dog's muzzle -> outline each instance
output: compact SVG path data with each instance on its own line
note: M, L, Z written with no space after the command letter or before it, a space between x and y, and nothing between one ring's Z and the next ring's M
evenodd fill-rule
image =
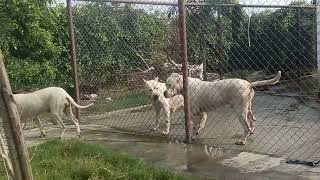
M164 91L164 96L167 98L169 98L169 95L167 91Z

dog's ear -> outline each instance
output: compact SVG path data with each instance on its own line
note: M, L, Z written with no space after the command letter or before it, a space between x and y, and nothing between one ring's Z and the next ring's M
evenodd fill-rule
M177 73L174 75L176 80L176 84L180 84L181 83L182 85L183 81L182 83L183 79L182 75L181 75Z
M157 76L154 80L154 81L158 81L159 78Z
M182 78L182 74L176 73L173 75L177 78Z
M146 83L147 82L143 77L143 81Z

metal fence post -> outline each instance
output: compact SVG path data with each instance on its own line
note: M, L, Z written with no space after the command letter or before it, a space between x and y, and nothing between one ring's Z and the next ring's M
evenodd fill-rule
M318 97L320 97L320 0L316 0L316 31L317 35L316 39L317 45L316 44L317 53L316 60L317 60L317 64L318 80Z
M73 72L74 90L75 96L75 100L79 105L80 101L79 93L78 76L77 68L76 55L75 42L74 33L74 29L72 13L72 7L71 0L66 0L67 2L67 12L69 23L69 30L71 54L72 66ZM79 121L80 119L80 109L78 108L76 108L76 117Z
M14 101L12 92L8 77L3 60L3 57L0 50L0 108L0 112L2 119L8 147L9 151L9 155L11 160L14 178L16 180L31 180L33 179L31 167L27 150L24 143L24 138L22 135L22 131L20 122L20 118Z
M186 24L186 1L184 0L179 0L178 2L179 22L179 29L181 48L183 61L182 61L183 81L183 86L184 102L185 122L186 139L186 143L190 143L191 141L191 124L192 126L190 107L190 102L188 90L188 56L187 45Z
M219 58L218 67L218 71L220 80L222 80L224 75L223 70L223 64L222 64L225 60L224 61L224 56L223 41L222 36L223 38L223 25L221 19L221 11L222 11L220 7L218 9L218 16L217 21L218 25L217 31L218 31L217 35L218 33L218 60Z
M202 54L201 58L202 58L201 62L203 65L203 80L206 81L207 81L207 48L208 50L207 46L206 39L204 35L203 35L202 34L201 39L200 48L203 53ZM201 27L201 32L204 34L205 32L203 25L204 27L203 23Z

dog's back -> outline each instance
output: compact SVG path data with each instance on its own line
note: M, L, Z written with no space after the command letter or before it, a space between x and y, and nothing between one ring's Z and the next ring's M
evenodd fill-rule
M50 108L60 101L64 98L66 97L65 94L66 93L62 88L56 87L49 87L47 88L41 89L30 93L16 94L13 95L20 115L23 119L34 117L35 117L45 112L50 112Z
M190 78L189 82L190 84L190 100L192 104L196 104L196 107L203 109L210 109L215 108L229 104L233 105L241 103L245 101L247 97L251 94L252 89L249 82L245 80L239 79L228 79L212 81L210 82L206 81L202 81L198 79Z

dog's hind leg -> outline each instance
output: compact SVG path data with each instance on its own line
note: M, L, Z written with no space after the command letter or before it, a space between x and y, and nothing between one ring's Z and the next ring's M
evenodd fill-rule
M39 129L41 134L40 133L40 137L45 137L46 136L43 125L39 117L37 117L36 123Z
M205 112L200 112L200 116L201 120L199 124L199 128L196 133L199 134L200 134L204 127L207 119L207 113Z
M247 119L248 118L251 129L251 134L253 134L255 130L255 126L254 128L256 120L256 119L254 115L253 116L252 107L252 103L250 100L248 110L248 115Z
M252 109L252 100L254 96L255 93L253 89L252 89L249 97L248 106L248 117L247 117L249 121L249 123L251 130L251 134L253 134L255 129L254 124L255 126L256 119L253 114Z
M66 116L67 117L75 124L76 128L76 130L78 137L81 137L81 132L79 124L79 122L74 116L72 112L71 105L71 103L69 109L67 106L64 111L64 112Z
M60 139L63 139L65 132L65 126L62 120L62 116L57 113L53 113L55 114L52 114L55 119L58 123L61 128L61 132Z
M243 127L244 131L243 138L237 141L236 144L239 145L245 145L248 137L251 135L251 130L250 123L248 121L248 117L247 119L249 109L248 106L241 106L243 107L241 115L239 116L239 120Z

